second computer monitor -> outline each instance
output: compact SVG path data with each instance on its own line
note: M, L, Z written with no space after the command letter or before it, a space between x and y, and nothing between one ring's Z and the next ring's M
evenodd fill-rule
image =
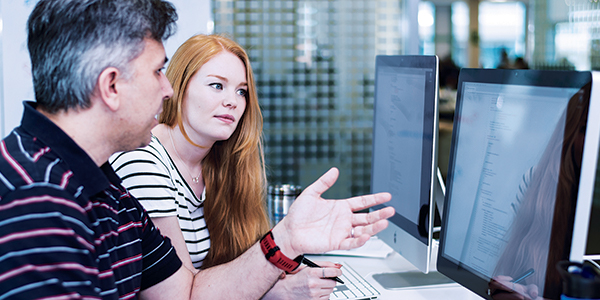
M437 149L438 115L437 101L438 89L438 58L434 56L376 56L376 68L371 185L372 192L388 192L392 194L392 200L386 204L395 208L396 214L389 219L390 223L387 229L377 235L380 238L420 270L425 273L429 272L431 263L434 199L437 176Z
M593 72L475 69L462 69L460 74L449 168L446 184L447 191L437 267L439 271L485 298L494 299L501 297L559 299L562 285L556 263L562 260L580 261L584 254L597 161L600 130L600 106L598 74Z

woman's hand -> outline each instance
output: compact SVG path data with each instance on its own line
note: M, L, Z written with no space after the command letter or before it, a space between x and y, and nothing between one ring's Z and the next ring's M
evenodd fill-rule
M341 265L328 262L315 262L323 268L312 268L303 266L295 273L286 275L276 283L273 287L262 299L328 299L333 290L336 285L336 281L328 278L340 276L342 273L340 269Z
M497 300L539 300L544 299L539 296L538 288L535 284L524 285L512 282L513 278L512 277L500 275L493 278L492 279L489 284L489 288L491 293L492 299Z

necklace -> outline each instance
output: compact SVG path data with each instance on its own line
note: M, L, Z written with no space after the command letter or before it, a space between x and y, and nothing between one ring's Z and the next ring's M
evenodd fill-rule
M175 146L173 139L172 134L170 129L166 129L168 130L172 146L174 150L176 155L180 160L194 183L199 183L199 179L201 175L201 170L197 177L195 177L193 176L185 163L180 156Z

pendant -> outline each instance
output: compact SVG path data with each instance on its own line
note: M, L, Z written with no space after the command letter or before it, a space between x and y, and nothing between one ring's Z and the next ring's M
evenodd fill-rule
M199 177L192 177L192 181L195 183L199 183Z

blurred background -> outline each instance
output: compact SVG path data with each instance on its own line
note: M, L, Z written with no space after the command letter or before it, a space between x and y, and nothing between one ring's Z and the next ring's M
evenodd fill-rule
M600 7L597 1L583 0L468 1L360 0L294 1L260 0L244 1L212 0L213 32L229 34L247 49L252 60L265 120L265 137L269 180L273 183L291 183L306 186L333 165L341 169L341 177L326 196L334 198L351 196L370 192L370 180L375 55L416 54L437 55L440 59L440 138L439 165L444 177L447 167L458 73L461 67L552 69L561 70L591 70L599 67L599 47Z
M600 67L600 7L597 0L454 1L450 0L419 1L415 0L204 0L200 1L172 0L180 16L177 35L166 42L167 55L171 55L184 40L197 33L224 33L235 39L248 50L257 81L259 96L264 115L264 128L269 184L288 183L305 187L333 165L341 170L340 180L325 196L332 198L348 197L370 192L371 150L375 56L381 54L436 54L440 59L440 121L439 166L445 176L451 136L457 78L461 67L554 69L561 70L593 70ZM23 99L33 99L26 42L25 22L36 0L0 0L1 85L0 130L3 137L19 124Z

